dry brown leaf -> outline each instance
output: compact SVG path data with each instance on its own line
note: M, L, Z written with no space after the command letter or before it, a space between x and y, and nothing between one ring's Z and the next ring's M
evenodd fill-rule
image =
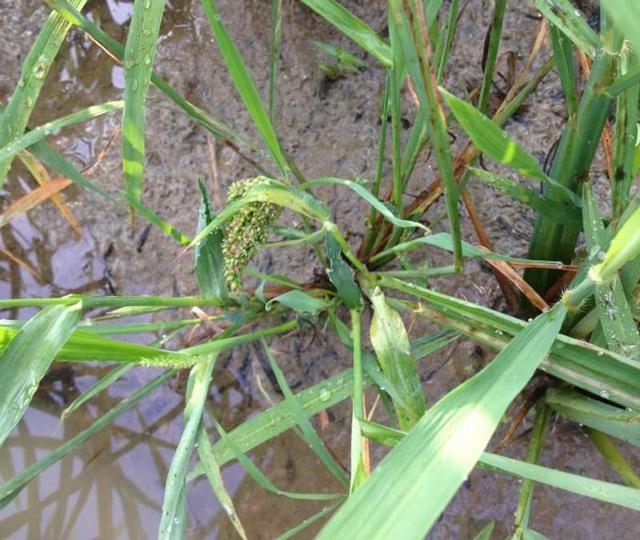
M18 155L21 160L29 170L34 178L41 186L52 181L52 180L47 170L41 162L27 150L21 150ZM80 240L82 237L82 230L77 220L69 207L59 193L51 195L51 200L56 206L63 217L74 231Z
M72 182L66 178L59 180L53 180L33 190L16 200L0 214L0 227L2 227L12 221L12 220L34 208L69 186Z

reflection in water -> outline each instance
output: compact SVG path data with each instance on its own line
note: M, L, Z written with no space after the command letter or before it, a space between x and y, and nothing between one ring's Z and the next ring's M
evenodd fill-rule
M171 385L149 396L139 405L119 418L112 426L98 433L74 452L37 477L5 508L0 511L0 535L3 539L72 538L88 538L99 532L99 538L114 539L152 538L156 535L160 516L165 478L182 428L182 385L177 378ZM6 480L46 455L67 440L93 425L96 420L151 377L147 370L133 370L103 393L60 423L59 419L64 407L92 382L107 372L107 367L63 364L52 369L42 384L27 414L0 451L0 475ZM270 538L297 524L300 520L322 508L318 503L296 503L256 489L255 484L238 465L230 465L223 472L225 484L232 495L251 538ZM335 481L320 469L319 464L304 443L290 431L266 447L252 452L251 458L279 486L300 491L336 489ZM205 479L198 479L189 488L190 538L234 538L234 533ZM250 408L242 389L223 381L224 388L217 385L212 389L215 415L228 427L240 423L253 408L264 408L264 403ZM274 520L266 524L255 516L268 515ZM175 384L181 388L179 393L174 391Z
M173 399L163 398L162 406L158 407L157 398L124 416L112 428L100 432L74 453L30 483L9 508L11 512L3 511L0 520L0 530L3 538L83 538L97 530L102 538L146 538L154 535L162 499L156 482L166 474L165 454L170 453L174 443L166 440L162 430L182 412L180 400L174 394ZM3 477L8 478L43 456L82 430L90 427L97 418L120 399L104 397L91 406L77 411L63 423L58 420L64 404L77 393L70 378L61 377L53 381L50 373L49 381L44 383L24 420L2 449Z

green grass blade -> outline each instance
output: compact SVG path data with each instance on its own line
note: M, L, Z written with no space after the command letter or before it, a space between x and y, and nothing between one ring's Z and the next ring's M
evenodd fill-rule
M333 500L342 496L342 494L332 493L306 493L290 492L282 490L275 486L242 451L235 441L222 427L209 409L209 417L214 425L220 436L221 440L231 451L235 457L251 477L254 480L263 488L272 493L293 499L302 500Z
M278 69L281 51L282 31L282 0L272 0L271 9L270 38L269 61L269 115L272 125L276 126L276 109L277 87Z
M474 540L491 540L491 538L495 524L494 522L490 522L485 525L473 539Z
M327 277L336 288L337 294L346 307L352 310L361 308L362 303L360 290L354 279L353 270L347 264L342 257L340 246L333 236L328 233L325 233L326 250L329 266L326 270Z
M635 510L640 510L640 490L583 476L524 462L494 454L484 453L481 460L483 467L528 479L577 494Z
M221 504L223 509L229 518L238 534L243 540L247 540L247 536L243 526L238 516L232 499L225 487L220 468L205 429L201 421L198 433L196 443L199 459L205 473L214 492Z
M298 525L278 536L276 540L287 540L295 536L300 532L320 519L329 514L338 507L339 503L334 503L334 504L324 507L321 511L306 519Z
M550 33L552 41L554 62L560 78L568 113L570 119L575 119L578 109L578 102L576 72L573 57L573 48L569 39L555 25L551 25L550 29Z
M247 452L297 425L297 420L289 404L285 401L280 401L261 413L247 420L213 445L213 449L217 462L221 466L236 458L236 449L241 453ZM353 375L351 369L347 369L330 378L296 394L296 398L305 415L312 416L348 398L351 394L353 387ZM189 481L199 477L204 471L202 464L197 464L189 475ZM228 444L233 443L234 449Z
M212 231L203 241L196 246L194 256L194 263L196 279L201 294L219 299L224 305L228 300L228 291L224 275L224 259L222 251L223 234L220 228ZM202 231L214 218L214 214L209 193L204 183L200 179L198 182L201 198L197 231Z
M204 359L208 355L227 351L244 344L250 343L259 339L287 332L297 328L299 323L297 319L274 326L265 328L254 332L246 333L231 337L219 337L199 345L183 349L176 353L172 352L168 352L149 358L142 359L142 363L150 367L157 366L165 366L190 367Z
M402 93L407 68L396 26L389 24L389 32L393 55L393 68L389 75L389 106L391 118L392 182L392 199L396 212L401 213L403 208L404 187L403 182L401 137Z
M16 88L4 112L0 117L0 147L4 146L13 140L21 136L27 127L28 120L38 99L46 77L70 27L69 23L57 13L51 13L22 64L20 79ZM0 190L3 185L11 164L11 156L0 159ZM72 0L74 8L80 10L84 7L86 0Z
M600 326L610 350L640 360L640 336L620 280L617 276L612 280L596 285L595 299L599 315ZM602 217L597 207L593 194L591 185L587 183L583 186L584 228L585 236L590 255L589 261L591 264L598 259L598 255L605 252L609 245L609 237L602 221Z
M636 65L625 74L617 77L610 85L607 90L607 93L612 97L616 97L621 93L636 85L640 82L640 65Z
M245 137L233 130L224 123L180 96L167 82L154 73L151 77L151 82L191 118L219 139L227 141L236 148L242 147L254 151L258 151L257 146ZM107 51L119 60L124 62L125 52L125 47L107 34L90 20L85 17L66 0L43 0L59 13L66 21L81 28Z
M349 188L384 216L390 222L397 227L402 228L419 228L429 234L429 229L422 224L415 221L402 219L394 214L385 203L381 201L362 185L353 181L344 179L329 177L325 177L311 180L301 185L301 189L305 189L317 185L338 185Z
M112 203L119 204L117 200L97 186L90 180L80 173L76 167L69 161L43 141L40 141L28 147L28 150L33 154L44 164L60 175L65 177L84 188L89 190L99 195Z
M640 234L637 233L640 229L640 209L638 207L624 223L616 233L606 253L603 261L599 264L591 268L589 275L596 283L600 283L614 279L618 271L627 263L635 259L640 253Z
M337 480L345 485L349 483L344 471L338 464L328 451L308 419L296 397L291 390L281 369L266 342L263 339L263 346L270 363L272 369L285 399L291 409L302 432L304 439L326 467L334 476Z
M446 90L442 90L442 94L445 98L454 116L478 149L491 158L505 165L511 166L525 176L540 180L545 180L546 176L542 168L536 160L529 154L500 127L470 104L458 98Z
M633 509L637 509L640 502L640 490L623 486L557 470L495 454L482 452L478 460L478 466L485 469L508 474L568 491L573 493ZM383 444L394 446L398 445L408 436L405 432L388 428L371 422L363 422L362 424L366 435Z
M636 84L617 97L616 103L615 124L615 131L613 147L612 168L612 216L614 220L622 215L629 201L629 192L635 176L634 170L635 149L637 137L638 103L640 92L640 87ZM636 56L629 51L625 41L619 53L618 72L622 76L639 63Z
M531 435L526 462L535 464L539 462L550 421L551 410L543 404L537 406L535 419ZM528 528L530 515L531 505L533 498L534 483L530 480L526 479L522 483L515 515L514 525L515 529L514 540L521 533Z
M527 177L543 181L551 185L561 194L563 199L579 206L581 201L567 188L546 175L538 162L529 154L501 128L494 122L482 114L474 107L445 90L442 91L454 115L464 130L479 150L496 161L514 168Z
M483 113L487 111L489 96L490 95L501 38L506 4L506 0L496 0L489 32L489 40L487 46L485 60L484 75L477 106L478 110Z
M525 529L522 533L522 540L550 540L548 537L531 529Z
M405 8L400 0L391 0L389 8L389 25L394 27L394 31L398 35L402 53L419 99L421 109L425 110L429 135L434 149L441 181L445 189L445 199L449 221L454 242L454 262L457 272L463 267L460 222L458 208L459 189L454 176L453 165L445 115L442 106L442 100L432 68L431 48L425 26L423 6L414 1Z
M183 501L186 488L186 478L188 463L193 452L211 381L212 373L218 354L214 354L208 359L194 366L191 370L186 395L186 403L184 411L184 428L167 474L161 520L159 529L158 538L162 540L167 540L175 537L177 525L180 521L180 514L185 512Z
M368 26L361 20L355 16L340 4L333 0L299 0L304 4L323 17L379 61L388 69L393 65L390 47Z
M601 4L618 32L623 35L625 39L631 43L632 49L636 55L640 52L640 37L637 30L637 21L640 20L640 6L633 0L603 0Z
M231 38L222 22L214 0L203 0L202 2L207 15L220 51L238 92L251 116L258 131L261 135L284 177L288 176L289 168L277 138L275 131L252 78L235 44Z
M627 442L640 448L640 411L636 410L616 407L568 389L554 389L548 391L545 399L547 404L561 415L581 425L590 427ZM606 394L602 397L607 398Z
M134 208L141 215L160 230L183 246L187 246L192 241L189 237L174 227L139 201L134 194L124 191L122 193L123 197L127 199L133 209Z
M315 314L328 308L330 304L322 300L309 295L299 290L292 290L278 296L269 301L265 305L265 309L270 310L274 303L279 303L299 313L315 315Z
M640 476L638 476L631 465L610 438L603 433L592 429L587 429L586 431L599 452L603 456L610 466L618 475L626 485L640 490Z
M549 185L549 196L557 200L567 199L567 190L579 192L582 180L589 176L597 147L593 142L600 139L610 110L611 100L604 92L615 72L615 57L605 50L597 54L593 62L589 78L583 91L575 121L567 123L555 154L549 176L564 188ZM570 261L573 256L580 229L563 227L541 215L537 217L534 233L530 243L529 256L534 259L548 259ZM539 292L544 293L559 276L557 272L545 269L527 269L524 276L526 281Z
M0 487L0 508L6 506L19 492L25 485L65 456L73 452L82 444L97 433L107 427L117 418L126 411L137 405L142 399L176 375L175 371L169 370L141 387L132 394L123 400L98 419L89 427L68 440L37 462L30 465Z
M508 178L484 170L473 167L469 167L469 171L484 183L489 185L523 203L549 218L565 226L577 227L581 225L582 219L580 210L574 203L562 203L541 195L533 189L523 186L517 182Z
M370 330L370 339L380 365L385 376L400 392L403 398L403 404L394 403L400 427L405 430L409 430L420 420L426 409L424 394L415 361L412 356L407 332L399 313L389 306L381 290L376 287L371 297L374 312Z
M111 339L80 330L76 330L56 354L55 359L73 361L89 360L96 361L112 361L134 363L140 361L144 358L165 352L160 349ZM19 331L15 328L3 326L0 329L0 351L5 351Z
M156 47L166 0L145 0L134 2L131 21L127 36L124 59L125 83L122 134L123 168L127 193L137 200L141 198L144 175L144 127L145 107L156 51Z
M412 431L380 463L364 486L348 499L320 533L319 539L369 539L394 537L423 539L480 457L508 405L530 379L541 362L548 353L561 327L565 313L560 306L539 316L515 337L486 368L448 394L428 410Z
M589 56L593 58L602 47L600 39L583 18L580 13L569 0L532 0L535 6L551 23L562 31L575 45Z
M282 401L246 421L229 433L229 437L241 452L247 452L261 444L277 436L296 425L296 418L287 402ZM312 416L348 398L353 393L353 369L347 369L296 394L296 398L306 416ZM450 333L438 333L412 342L412 349L416 358L420 358L436 351L450 343L456 336ZM364 375L362 384L368 388L374 379L380 382L376 375L378 368L372 355L363 348L362 353ZM223 439L212 445L218 464L223 465L232 460L236 455L227 443L228 439ZM340 320L338 330L345 330L339 334L348 340L351 350L353 345L346 327ZM202 464L197 464L189 475L189 479L194 479L203 473Z
M0 379L0 444L1 446L26 411L34 393L56 355L73 331L79 320L82 313L82 303L78 303L68 306L51 306L44 309L23 326L0 355L0 371L3 375Z
M565 381L598 395L604 391L610 400L623 406L640 410L640 368L636 362L621 355L564 335L559 335L548 359L541 364L541 369ZM418 286L382 276L379 282L381 286L388 287L427 301L427 305L414 306L394 300L393 304L404 309L411 309L417 316L427 318L444 327L461 332L493 348L500 349L527 324L523 321L489 309Z
M362 452L363 444L361 431L359 420L364 417L362 356L361 343L361 312L357 309L352 309L351 314L352 328L351 333L351 337L353 345L353 381L352 404L350 460L351 475L350 478L350 494L354 493L366 480L366 475Z
M57 133L60 129L73 124L90 120L118 109L122 108L124 104L122 101L112 101L101 104L92 106L82 110L46 123L26 133L19 136L1 148L0 149L0 162L11 157L20 151L40 141L46 136Z
M0 309L18 307L42 307L52 305L70 305L82 300L85 310L100 308L120 309L117 316L121 317L140 314L131 311L138 307L159 308L165 309L181 307L208 306L222 307L216 299L201 297L172 297L150 296L100 296L78 295L68 295L60 298L53 297L45 298L38 297L24 298L0 299Z
M131 363L140 363L149 367L175 367L186 368L204 360L211 354L219 353L264 337L275 335L289 331L297 327L298 321L294 320L253 332L246 333L231 337L218 337L205 343L177 351L168 351L152 347L113 340L86 332L76 331L56 355L56 360L91 361L98 360ZM11 344L17 333L16 328L4 327L0 326L0 349L5 351Z
M104 376L97 380L94 384L75 399L62 412L61 417L61 421L63 421L71 414L84 404L101 392L106 389L114 382L124 375L128 371L134 366L131 364L124 364L116 367Z
M413 239L399 244L372 257L371 262L376 262L391 253L396 253L400 254L410 250L425 246L431 246L436 247L453 252L453 239L449 233L438 233L432 235ZM501 260L522 265L538 263L541 264L551 262L553 265L553 261L537 261L525 258L521 258L508 256L482 249L471 244L463 242L462 245L463 256L469 258L483 258ZM558 260L556 265L563 265Z
M108 336L137 334L150 332L153 333L162 333L195 325L202 323L202 319L198 318L176 320L161 321L146 323L102 324L94 319L85 320L78 325L78 329L97 335L104 335ZM209 320L219 320L224 316L213 316Z
M613 280L597 286L595 295L597 307L599 312L601 326L609 349L640 362L640 336L630 307L619 278Z
M459 0L452 0L450 4L448 17L446 25L443 30L446 34L439 41L435 56L437 60L433 63L438 66L437 71L437 79L439 83L443 80L448 59L453 41L456 31L460 13L459 8Z

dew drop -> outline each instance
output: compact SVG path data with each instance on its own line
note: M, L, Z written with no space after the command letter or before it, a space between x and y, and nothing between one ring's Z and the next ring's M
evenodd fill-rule
M319 395L319 399L324 402L329 401L331 397L331 392L325 388L321 390Z

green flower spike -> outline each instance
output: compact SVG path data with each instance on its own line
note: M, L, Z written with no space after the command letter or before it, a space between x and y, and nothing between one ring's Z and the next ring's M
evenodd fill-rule
M266 241L270 225L279 217L282 209L278 206L270 203L259 201L254 201L246 204L229 220L225 228L222 249L224 257L224 273L226 281L231 291L238 292L242 290L242 271L252 260L260 246ZM237 201L246 195L250 189L260 184L268 182L268 178L261 176L238 181L230 186L227 197L227 202L231 203Z

